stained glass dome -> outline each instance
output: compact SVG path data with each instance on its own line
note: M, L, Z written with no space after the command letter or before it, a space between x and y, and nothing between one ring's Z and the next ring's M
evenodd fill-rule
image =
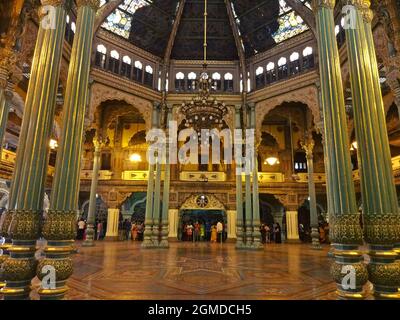
M289 6L287 4L284 0L279 0L280 10L280 15L278 19L279 27L278 31L273 34L273 37L277 44L291 38L309 29L307 25L299 15ZM310 1L302 0L303 3L310 9L311 9Z
M247 57L266 50L309 29L307 25L299 15L284 0L262 1L231 0L235 20L237 24L243 48ZM108 16L102 25L102 27L124 38L138 46L154 54L162 56L168 41L176 15L179 4L179 0L123 0L121 4ZM217 60L237 60L237 53L227 54L235 51L236 46L228 17L225 0L215 0L209 3L210 58ZM203 0L193 0L186 3L174 47L173 55L177 59L198 59L197 53L201 54L199 48L202 44L197 31L202 29L202 13L204 4ZM310 0L301 0L311 10ZM102 0L101 5L105 4L111 0ZM212 37L218 40L213 43Z

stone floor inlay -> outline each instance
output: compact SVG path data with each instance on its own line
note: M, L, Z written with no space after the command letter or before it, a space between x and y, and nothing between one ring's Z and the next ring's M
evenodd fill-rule
M73 256L75 271L68 284L70 288L67 299L106 299L159 300L163 299L182 300L220 299L225 300L250 299L254 300L277 299L307 300L314 299L335 299L335 286L329 274L330 260L327 256L328 246L319 251L312 250L309 245L293 244L267 244L263 251L248 251L236 250L234 244L210 244L172 243L169 250L142 250L139 243L123 242L97 242L94 248L84 248L78 243L78 253Z

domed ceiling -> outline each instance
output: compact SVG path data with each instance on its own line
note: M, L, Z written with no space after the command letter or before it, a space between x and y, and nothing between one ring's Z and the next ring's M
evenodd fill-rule
M248 57L271 48L275 45L307 30L308 26L303 21L301 17L283 0L233 0L229 1L221 0L208 0L208 60L238 60L238 52L230 22L226 2L230 3L236 25L245 54ZM183 2L178 0L123 0L116 10L107 18L102 27L128 40L135 45L159 57L164 57L177 15L179 6ZM182 15L179 20L179 27L174 42L171 58L179 60L195 60L203 58L203 24L204 0L186 0L184 6ZM309 0L300 0L305 5L311 9ZM103 5L111 0L101 0Z

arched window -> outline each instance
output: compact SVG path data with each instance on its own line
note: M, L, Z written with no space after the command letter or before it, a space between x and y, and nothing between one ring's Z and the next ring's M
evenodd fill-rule
M143 80L143 64L139 61L135 61L134 63L134 67L133 78L135 81L142 82Z
M119 53L115 50L110 51L110 55L108 63L108 70L115 73L119 73L119 67L120 63L119 59L120 57Z
M307 167L307 163L306 154L303 152L296 152L294 156L294 168L295 173L305 173L308 171Z
M145 69L145 71L144 84L152 87L153 85L153 68L149 65L147 65Z
M268 84L272 83L276 81L276 74L275 63L273 62L269 62L266 67L266 84Z
M224 91L229 92L233 92L234 88L233 87L233 75L230 73L226 73L224 76Z
M256 70L256 89L257 89L261 88L265 86L265 79L264 68L260 66Z
M132 59L128 56L124 56L122 59L121 75L122 75L128 78L131 78L132 66Z
M299 60L300 56L298 52L293 52L290 57L290 74L292 75L296 74L300 72L300 62Z
M282 79L287 77L288 76L288 72L287 59L285 57L281 57L278 61L278 79Z
M106 67L106 59L107 49L103 44L99 44L97 47L96 55L95 60L95 65L103 69Z
M178 72L175 77L175 90L178 92L184 92L185 90L185 76L183 72Z
M309 69L314 67L314 61L313 48L311 47L306 47L303 51L303 69Z
M196 73L192 72L188 74L188 80L189 78L188 85L188 89L192 91L196 90L197 84L197 77Z
M76 30L76 26L75 22L72 22L71 25L71 29L74 34L75 34Z
M216 72L212 74L213 84L213 89L216 91L221 91L222 89L221 73Z

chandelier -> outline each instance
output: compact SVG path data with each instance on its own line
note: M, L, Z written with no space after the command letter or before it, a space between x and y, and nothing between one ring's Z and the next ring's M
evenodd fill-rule
M216 84L213 84L213 80L209 76L207 70L207 0L205 0L204 21L204 58L203 69L198 84L198 93L189 103L183 101L181 111L185 116L187 121L186 126L188 127L192 127L197 131L202 128L223 127L223 117L227 114L228 110L225 103L219 102L216 98L211 96L211 91Z

